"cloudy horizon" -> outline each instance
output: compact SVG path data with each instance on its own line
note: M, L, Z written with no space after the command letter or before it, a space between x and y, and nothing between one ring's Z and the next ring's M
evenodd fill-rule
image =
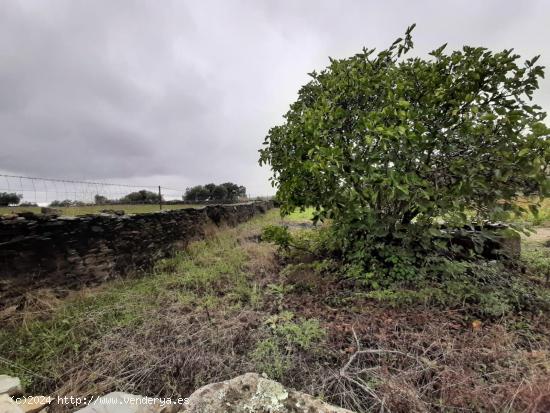
M413 34L416 55L423 55L446 42L450 51L466 44L498 50L511 47L525 59L541 54L540 64L549 67L550 3L542 1L457 1L452 3L433 1L251 1L82 1L60 0L39 2L6 0L0 4L0 172L20 175L150 185L183 188L198 184L232 181L246 186L251 195L273 194L268 181L270 170L258 167L258 151L269 128L280 123L290 103L295 100L299 87L308 81L307 73L327 66L329 57L344 58L365 47L385 48L412 23L418 24ZM550 82L544 79L535 99L546 111L550 111Z

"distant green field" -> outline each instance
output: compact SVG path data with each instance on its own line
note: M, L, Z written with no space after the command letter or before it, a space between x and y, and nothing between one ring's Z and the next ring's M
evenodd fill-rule
M550 198L543 200L540 205L539 213L536 217L529 211L526 212L519 217L514 216L510 216L507 220L511 222L524 222L529 223L535 226L550 226ZM296 220L308 220L312 218L314 210L313 208L307 208L303 211L297 210L290 214L288 218ZM527 201L518 201L519 204L524 206L527 210Z
M520 219L532 224L536 226L546 226L550 225L550 198L547 199L544 199L541 203L539 211L537 216L535 216L530 212L526 212ZM525 208L527 203L519 203L524 204Z
M158 212L159 210L159 205L149 204L123 204L119 205L94 205L70 207L66 207L54 208L61 211L64 216L73 216L98 213L102 210L108 209L117 210L124 210L126 214ZM0 215L13 214L20 212L25 212L29 211L39 214L41 213L41 207L0 207ZM188 208L198 208L204 205L192 204L178 204L176 205L163 205L161 210L172 210Z

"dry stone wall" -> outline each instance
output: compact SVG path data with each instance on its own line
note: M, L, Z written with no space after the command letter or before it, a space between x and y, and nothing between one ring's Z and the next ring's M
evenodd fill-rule
M232 226L245 221L257 214L265 212L273 206L271 202L256 202L247 204L207 206L201 209L185 209L133 215L100 214L75 217L58 217L25 213L0 218L0 308L9 302L9 298L19 296L30 288L49 287L73 288L102 282L108 279L149 268L154 261L172 254L174 250L184 248L190 241L203 237L208 224Z

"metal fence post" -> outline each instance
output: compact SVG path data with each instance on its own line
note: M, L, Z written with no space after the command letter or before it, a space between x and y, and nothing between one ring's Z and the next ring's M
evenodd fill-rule
M159 202L159 209L162 210L162 200L161 187L159 184L158 188Z

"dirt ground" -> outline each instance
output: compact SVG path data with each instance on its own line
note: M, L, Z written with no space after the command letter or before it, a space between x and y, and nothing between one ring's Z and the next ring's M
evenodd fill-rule
M538 227L534 228L534 231L536 231L528 236L523 235L523 238L524 242L529 243L534 243L543 244L549 241L550 241L550 227Z

